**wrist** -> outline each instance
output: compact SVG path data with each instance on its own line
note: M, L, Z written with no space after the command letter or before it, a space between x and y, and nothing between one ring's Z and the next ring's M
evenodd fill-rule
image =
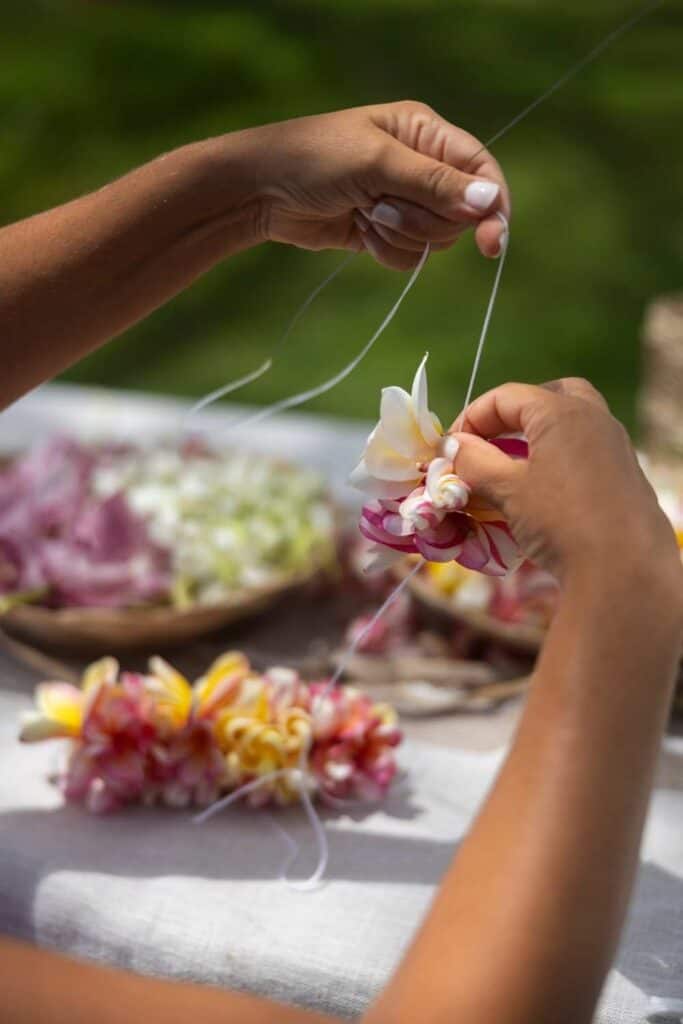
M562 603L582 607L589 615L609 614L612 619L617 618L623 622L625 628L670 635L683 645L683 566L677 553L668 551L656 552L632 549L619 551L601 551L592 557L576 559L565 573L562 583Z
M219 233L226 256L261 243L265 240L261 227L262 199L255 167L259 160L250 132L236 132L184 146L162 158L168 165L168 172L175 180L177 189L182 193L187 217L201 231Z

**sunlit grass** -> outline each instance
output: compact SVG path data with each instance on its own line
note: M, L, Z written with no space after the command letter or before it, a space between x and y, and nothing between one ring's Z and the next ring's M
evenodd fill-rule
M574 3L569 8L512 0L475 5L459 0L345 0L234 2L53 4L28 0L5 11L0 86L4 133L0 156L0 203L4 222L83 193L163 150L209 134L304 113L409 96L421 99L486 139L587 50L625 13L622 2ZM633 428L639 367L639 331L645 305L655 294L678 287L683 224L675 167L680 166L680 45L683 17L670 6L659 11L494 148L509 177L514 199L513 242L480 379L481 388L508 379L539 380L569 373L589 376L606 392L618 414ZM69 372L70 379L197 395L253 368L270 351L297 306L341 257L266 246L219 267L163 309ZM470 238L450 253L433 258L397 318L357 374L310 407L345 415L372 417L382 383L407 383L423 350L431 351L433 402L445 419L458 410L495 268L476 253ZM400 291L402 278L360 257L317 299L270 375L240 393L243 401L268 402L318 382L344 364L364 343Z

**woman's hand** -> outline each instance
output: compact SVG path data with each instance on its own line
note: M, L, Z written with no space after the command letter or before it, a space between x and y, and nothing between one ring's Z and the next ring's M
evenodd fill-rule
M495 212L509 213L508 194L500 168L476 140L419 103L406 102L348 110L245 130L184 146L156 159L88 195L0 229L0 320L3 324L0 408L152 312L221 260L270 239L316 250L326 248L368 249L382 264L402 270L415 266L428 240L434 249L449 247L466 228L474 226L479 250L491 257L499 251L502 225Z
M498 255L502 225L495 212L510 213L508 189L499 166L476 138L448 122L422 103L407 101L377 106L370 106L264 126L245 133L261 204L261 230L264 238L315 250L327 248L366 249L381 263L401 271L414 266L428 241L434 250L449 248L465 230L474 226L477 244L484 256Z
M585 380L570 378L538 386L507 384L477 398L453 425L461 444L455 462L458 474L478 493L503 511L515 537L530 558L563 580L570 572L580 572L584 566L603 567L609 572L636 565L660 570L671 565L673 580L681 584L681 568L673 531L639 465L625 430L610 413L603 397ZM521 431L529 441L529 461L513 460L481 439Z
M662 731L666 723L683 640L681 601L683 576L672 531L643 476L623 428L612 418L602 398L584 381L569 379L538 387L510 383L478 398L455 424L461 446L454 459L458 474L503 511L527 553L563 580L558 606L532 676L530 692L510 750L492 788L463 842L401 967L364 1020L364 1024L420 1020L424 1024L455 1020L588 1024L616 947L629 900ZM531 444L529 461L513 461L482 439L523 430Z

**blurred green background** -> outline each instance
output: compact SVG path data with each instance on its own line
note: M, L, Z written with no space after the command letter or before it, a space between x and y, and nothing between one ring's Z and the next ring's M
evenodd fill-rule
M526 0L312 0L305 2L183 0L140 4L4 0L0 60L0 103L3 131L0 159L0 215L5 223L90 190L160 152L195 139L277 119L389 99L418 98L483 139L492 135L632 10L635 4L605 0L564 4ZM515 212L509 260L481 374L480 388L511 378L535 381L570 374L586 375L608 394L615 411L633 429L639 371L639 332L645 306L654 295L679 287L683 243L681 110L683 98L681 4L671 0L493 147L511 184ZM337 253L312 254L268 244L225 263L137 327L70 371L68 379L196 396L252 368L270 351L300 301L343 258ZM429 348L433 406L445 419L458 411L495 268L466 239L451 252L434 256L398 316L361 369L339 387L307 408L374 418L381 384L408 383L423 351ZM367 340L401 289L403 278L361 256L323 293L300 324L270 376L240 392L240 401L263 403L316 383L342 366Z

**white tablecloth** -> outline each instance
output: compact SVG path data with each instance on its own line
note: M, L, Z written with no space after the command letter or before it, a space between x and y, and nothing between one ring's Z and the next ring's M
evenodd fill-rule
M279 835L262 815L237 809L199 829L182 813L137 810L98 820L75 808L65 808L46 777L55 759L52 746L22 747L15 741L18 711L28 706L33 678L9 659L0 656L0 930L46 946L144 972L227 985L349 1017L359 1014L389 977L431 899L432 893L501 761L502 752L475 753L416 743L406 744L402 756L407 775L380 810L328 820L332 856L325 885L311 893L299 893L275 878L286 851ZM643 847L639 880L626 933L598 1013L599 1024L637 1024L656 1010L683 1009L683 992L683 748L672 739L665 747ZM159 437L179 429L184 406L172 400L60 386L41 389L10 409L0 420L0 450L12 450L59 428L86 436ZM248 436L252 448L299 459L328 474L339 496L350 499L344 482L361 449L367 427L303 414L262 424ZM301 874L308 873L314 853L310 833L298 811L278 816L303 849ZM493 735L489 715L460 720L450 737L462 745ZM230 440L230 413L218 410L197 419L217 440ZM503 743L514 719L504 712Z
M326 882L316 892L300 893L276 878L287 851L278 833L262 814L237 809L199 828L182 812L133 810L107 818L92 818L76 807L65 807L45 777L54 765L54 746L26 747L16 743L16 715L29 704L27 674L0 661L5 688L0 698L0 930L49 947L144 972L219 984L349 1017L359 1014L388 978L429 903L432 893L501 761L501 752L480 754L409 742L401 755L407 773L381 809L365 814L327 818L332 856ZM652 1010L651 996L670 1006L683 995L683 791L659 787L653 799L635 900L616 968L610 975L598 1019L602 1024L637 1024ZM311 835L301 814L295 809L277 816L302 848L300 874L308 874L316 857ZM665 754L669 779L683 772L683 751L673 743Z

